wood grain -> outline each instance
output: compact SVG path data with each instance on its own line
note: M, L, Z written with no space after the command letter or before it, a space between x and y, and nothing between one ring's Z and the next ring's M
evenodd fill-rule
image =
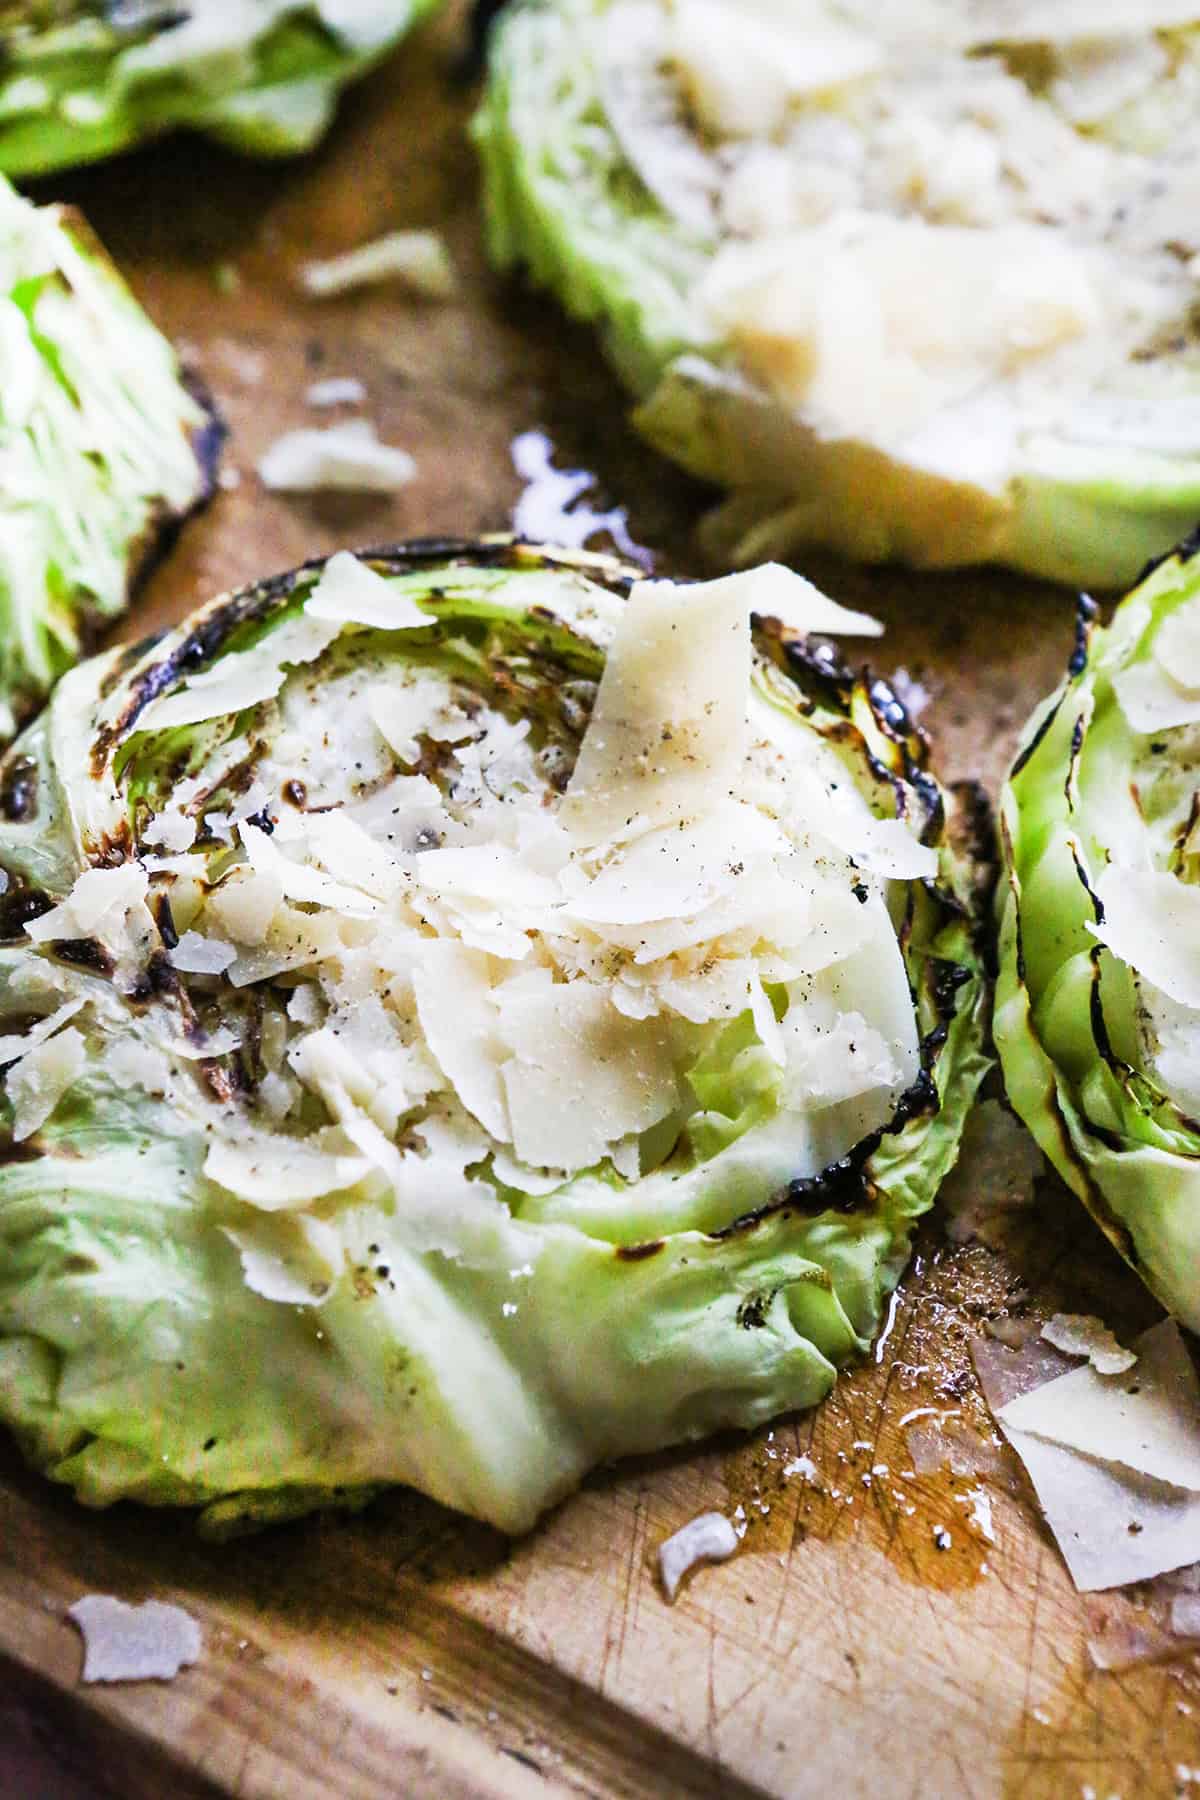
M1084 1601L1074 1592L1008 1453L988 1475L912 1477L905 1419L931 1406L989 1430L969 1368L969 1339L1024 1292L1035 1310L1094 1310L1130 1329L1153 1316L1148 1301L1063 1191L1048 1183L1037 1213L1002 1250L948 1250L931 1224L880 1353L819 1412L754 1436L603 1472L519 1545L398 1492L354 1520L318 1519L217 1550L198 1542L188 1519L125 1508L88 1515L0 1451L0 1742L0 1792L27 1800L159 1796L309 1797L598 1795L994 1797L1165 1800L1200 1759L1200 1681L1192 1658L1106 1675L1090 1664L1085 1642L1111 1615L1137 1620L1139 1596ZM504 526L518 490L508 451L514 434L535 425L550 433L563 465L586 467L668 568L693 565L692 528L708 497L638 444L594 343L548 304L487 273L480 250L474 162L464 134L473 94L457 72L462 8L454 8L351 97L328 144L298 164L259 167L183 140L56 182L49 192L82 205L156 318L187 347L227 413L240 485L190 526L143 596L131 631L173 620L206 595L341 545ZM812 564L809 569L846 603L875 609L887 622L884 656L924 686L946 773L996 780L1021 719L1057 674L1070 647L1072 596L992 574L937 579ZM419 478L398 497L293 502L262 492L253 467L278 432L311 419L302 394L317 375L357 375L381 435L417 456ZM205 1656L171 1685L81 1689L79 1641L64 1609L87 1591L176 1599L203 1621ZM410 224L443 229L463 276L462 302L437 308L383 289L317 304L298 293L297 264ZM740 1556L701 1575L669 1609L652 1579L656 1545L698 1510L742 1505L750 1523ZM783 1472L798 1455L812 1457L821 1485ZM991 1504L994 1543L980 1529L976 1490Z

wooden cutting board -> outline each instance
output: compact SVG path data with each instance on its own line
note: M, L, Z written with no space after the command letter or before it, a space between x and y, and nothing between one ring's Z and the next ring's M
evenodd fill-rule
M969 1340L1009 1305L1100 1312L1119 1329L1147 1323L1155 1310L1061 1189L1047 1182L1038 1210L999 1252L949 1248L931 1223L878 1353L819 1411L761 1434L604 1471L518 1545L401 1492L353 1520L319 1518L219 1549L199 1543L188 1519L125 1508L89 1515L0 1450L0 1789L14 1800L165 1797L647 1795L1159 1799L1200 1780L1200 1682L1194 1657L1100 1671L1086 1648L1148 1627L1137 1596L1076 1596L1009 1452L991 1452L985 1471L913 1477L910 1415L928 1407L991 1434L970 1370ZM510 440L531 427L548 433L560 466L595 472L598 504L626 504L632 532L671 568L696 567L690 533L707 497L639 446L592 338L483 266L473 154L464 136L474 91L457 69L464 20L454 7L349 99L331 140L310 160L276 167L241 162L196 142L173 142L111 166L60 178L52 194L81 204L157 320L185 346L213 387L233 430L228 466L240 475L153 576L132 630L173 620L206 595L336 546L505 527L518 491ZM838 597L887 620L880 660L920 684L946 773L996 779L1024 714L1056 677L1070 646L1071 596L1002 577L926 578L808 565ZM381 436L416 455L420 475L399 497L289 501L263 493L253 470L280 431L315 419L302 396L318 376L359 377ZM63 1613L84 1592L177 1600L203 1622L204 1657L169 1685L80 1687L81 1643ZM398 226L442 229L464 278L460 303L427 306L386 288L316 304L297 289L296 265ZM699 1574L672 1609L653 1578L657 1544L700 1510L743 1507L750 1523L737 1559ZM817 1485L787 1466L809 1456Z

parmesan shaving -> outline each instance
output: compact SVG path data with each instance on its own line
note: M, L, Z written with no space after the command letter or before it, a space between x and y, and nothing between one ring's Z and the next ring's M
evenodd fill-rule
M338 295L362 286L393 279L426 299L447 300L456 297L459 282L443 238L434 231L409 230L393 232L354 248L334 258L306 263L300 271L300 283L311 296L322 298Z
M322 1148L313 1139L289 1139L273 1132L259 1136L249 1134L238 1140L214 1139L207 1153L204 1167L207 1177L264 1212L274 1212L303 1206L313 1200L354 1186L369 1172L365 1157Z
M883 624L868 614L846 608L825 594L804 576L778 563L768 563L723 579L731 584L738 583L744 592L746 606L753 614L777 619L786 626L799 632L856 636L880 637L884 630Z
M501 1068L515 1151L524 1163L574 1172L600 1161L611 1142L646 1129L668 1115L678 1103L678 1088L668 1035L657 1021L632 1021L618 1013L607 994L583 982L528 987L510 983L495 990L500 1035L512 1054Z
M1108 1328L1098 1318L1083 1315L1057 1314L1042 1327L1042 1338L1068 1355L1086 1357L1093 1369L1100 1375L1117 1375L1129 1369L1137 1362L1137 1353L1122 1347Z
M1112 865L1108 866L1092 884L1103 911L1103 921L1089 924L1088 929L1118 957L1174 1000L1190 1007L1200 1007L1200 890L1165 872Z
M633 829L707 811L713 795L725 795L735 786L745 751L750 658L749 616L738 577L686 587L664 582L640 582L633 590L610 647L592 714L560 812L561 821L579 843L595 844L629 834Z
M237 959L237 950L232 944L205 937L189 929L182 936L170 956L171 964L182 972L211 975L222 975Z
M1121 1464L1138 1475L1200 1495L1200 1383L1177 1325L1167 1319L1137 1339L1137 1374L1102 1376L1087 1365L1010 1402L997 1415L1002 1425L1109 1463Z
M361 381L356 378L345 378L329 377L311 384L306 391L305 400L308 405L318 410L344 405L359 405L367 398L366 389Z
M12 1107L12 1136L17 1143L26 1140L51 1116L61 1099L82 1073L87 1063L83 1036L74 1026L68 1026L55 1036L33 1048L13 1067L6 1080L7 1095Z
M667 1600L673 1604L683 1580L694 1568L704 1563L725 1561L734 1555L738 1547L738 1534L729 1519L716 1511L697 1516L665 1541L659 1548L659 1569L661 1581Z
M341 550L329 559L305 606L305 616L341 624L353 624L387 630L430 626L431 619L408 594L398 590L351 553Z
M153 702L141 715L137 727L143 731L161 731L205 722L255 706L277 695L284 684L287 669L315 661L338 634L335 626L301 616L284 621L249 651L227 653L210 670L190 677L184 690Z
M370 421L354 420L323 428L301 428L282 435L268 448L257 466L260 479L269 490L296 493L316 493L325 491L396 492L416 478L417 464L406 451L380 442Z
M174 1605L153 1600L134 1607L110 1596L96 1594L83 1597L68 1608L67 1615L78 1628L84 1640L84 1659L81 1678L84 1683L155 1680L172 1681L183 1667L194 1664L202 1653L203 1641L199 1624L189 1613Z
M67 1021L78 1013L87 1002L83 997L76 997L67 1001L51 1014L33 1024L25 1032L0 1036L0 1067L15 1062L55 1034Z

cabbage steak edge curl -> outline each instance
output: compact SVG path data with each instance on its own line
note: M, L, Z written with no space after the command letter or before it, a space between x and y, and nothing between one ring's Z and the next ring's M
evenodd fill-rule
M1193 1330L1200 1330L1200 912L1197 780L1200 751L1200 535L1194 535L1147 571L1104 628L1091 601L1081 601L1076 644L1064 682L1032 715L1002 794L1001 940L994 1031L1011 1102L1069 1187L1165 1306Z
M6 1064L0 1173L0 1411L33 1464L92 1506L123 1498L202 1507L201 1528L218 1534L406 1484L513 1533L526 1529L595 1464L815 1404L868 1345L909 1254L910 1232L957 1155L964 1118L983 1073L987 988L978 944L987 874L977 793L938 785L922 737L885 681L849 673L828 640L749 613L776 595L820 630L871 628L780 569L691 586L647 582L612 560L502 540L427 542L317 562L214 601L156 644L114 650L74 669L1 766L0 1055Z
M1141 34L1112 39L1112 68L1126 57L1149 92L1101 118L1055 97L1088 71L1086 8L1029 24L1038 8L870 7L795 9L752 0L514 0L491 30L488 82L473 130L482 161L488 250L499 268L523 267L575 317L597 326L605 352L635 402L631 421L651 444L694 476L730 490L701 526L706 550L728 567L825 548L860 560L939 568L992 562L1078 587L1119 590L1192 524L1200 505L1195 409L1194 279L1174 234L1189 211L1195 153L1191 83L1200 64L1200 33L1155 36L1152 6ZM944 398L896 402L915 368ZM952 374L941 352L967 359ZM887 323L890 306L914 331Z

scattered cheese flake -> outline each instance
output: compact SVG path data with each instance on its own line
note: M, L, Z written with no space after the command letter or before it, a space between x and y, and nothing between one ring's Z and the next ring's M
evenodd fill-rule
M313 493L326 491L395 492L413 480L417 472L416 462L405 450L380 442L370 421L354 420L323 428L302 428L283 434L268 448L257 466L262 484L270 490L297 493Z
M302 616L286 619L249 650L229 653L219 658L211 669L190 677L184 689L156 700L139 716L138 731L160 731L191 725L238 712L277 696L284 683L287 669L316 661L338 634L336 625ZM211 813L207 817L210 826L215 816Z
M761 617L771 617L798 632L876 637L883 635L884 625L870 615L846 608L825 594L803 575L773 561L724 579L741 586L747 610Z
M422 965L414 971L413 984L420 1024L426 1040L445 1077L463 1105L498 1142L509 1143L512 1139L501 1069L506 1052L499 1035L499 1018L493 1001L488 959L481 953L447 940L429 945Z
M355 377L330 377L312 383L306 391L305 398L308 405L316 409L324 409L344 404L359 405L367 398L364 384Z
M340 294L361 286L394 279L424 297L442 300L453 298L459 292L456 273L443 239L434 231L406 230L390 233L327 260L309 262L300 268L300 283L310 295L321 298Z
M63 1096L83 1072L87 1062L83 1036L74 1026L68 1026L55 1036L35 1047L16 1063L7 1076L6 1089L12 1108L12 1137L17 1142L25 1140L49 1118Z
M182 1608L153 1600L133 1607L111 1596L97 1594L84 1596L67 1610L85 1640L82 1679L84 1683L174 1679L182 1667L196 1663L202 1651L202 1635L198 1622Z
M0 1036L0 1067L13 1063L50 1038L87 1003L84 997L76 997L67 1001L48 1016L38 1020L24 1032Z
M664 1592L669 1602L674 1602L681 1583L686 1575L700 1563L725 1561L735 1554L739 1540L735 1527L728 1518L718 1512L708 1512L695 1518L666 1540L659 1548L659 1571Z
M1108 1462L1118 1462L1137 1473L1200 1494L1200 1383L1177 1325L1168 1318L1137 1339L1137 1373L1104 1377L1087 1365L1008 1403L999 1414L1000 1423Z
M1057 1314L1042 1327L1041 1337L1068 1355L1085 1357L1100 1375L1116 1375L1129 1369L1138 1361L1136 1352L1123 1348L1103 1322L1093 1315Z
M495 989L500 1034L513 1056L501 1067L516 1156L536 1167L561 1168L571 1173L600 1161L612 1143L649 1128L669 1114L678 1103L678 1087L667 1033L657 1020L631 1021L617 1011L606 992L583 981L522 989L516 982Z
M238 1250L246 1287L277 1304L319 1307L328 1299L343 1265L342 1239L334 1226L320 1220L276 1214L257 1221L251 1226L239 1229L224 1227L222 1232Z
M177 945L169 954L172 965L182 972L211 975L218 975L226 971L237 959L237 950L232 944L203 936L191 929L181 935Z
M340 550L329 559L305 606L305 615L339 624L355 624L379 629L390 630L429 626L433 621L408 594L393 585L350 552Z
M634 587L611 644L594 705L559 816L577 842L595 844L628 834L635 823L655 825L707 811L715 794L726 794L736 785L745 752L750 660L749 617L738 576L687 587L665 582L641 582Z
M78 876L67 898L57 906L25 925L26 936L38 943L64 938L86 938L102 932L115 920L142 906L148 889L148 876L137 862L128 862L113 868L88 868Z
M1103 922L1089 923L1087 928L1119 958L1177 1002L1193 1008L1200 1008L1200 890L1163 871L1125 867L1112 863L1106 867L1092 885L1103 910Z
M1169 1319L1137 1339L1139 1365L1135 1374L1102 1377L1086 1366L1031 1387L1039 1378L1039 1357L1049 1371L1062 1366L1062 1355L1038 1343L1016 1354L980 1338L972 1348L976 1366L993 1414L1026 1467L1041 1506L1078 1589L1088 1591L1126 1585L1196 1562L1200 1547L1200 1441L1197 1437L1197 1381L1178 1329Z
M365 1157L328 1150L312 1139L292 1139L274 1133L234 1140L214 1139L209 1148L204 1166L207 1177L264 1211L271 1212L300 1207L317 1198L353 1186L368 1173L369 1164Z

